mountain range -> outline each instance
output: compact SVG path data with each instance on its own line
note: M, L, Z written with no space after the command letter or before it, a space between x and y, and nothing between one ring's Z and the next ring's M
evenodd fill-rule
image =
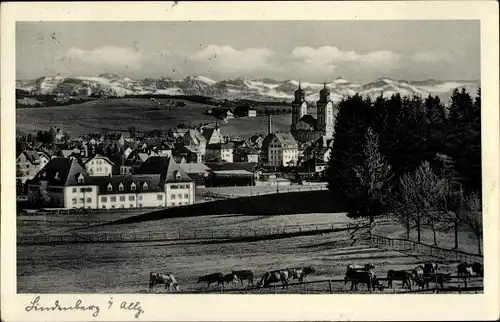
M133 79L108 73L93 77L75 77L47 76L36 79L16 81L16 88L30 93L34 95L45 94L51 94L65 96L91 96L102 95L118 97L128 95L158 95L162 94L171 95L198 95L211 97L219 99L247 99L259 101L291 101L299 84L297 80L278 81L267 78L253 80L242 78L229 79L217 81L204 76L192 76L181 79L176 79L165 77L155 79L151 78ZM376 97L382 94L387 97L397 93L410 96L415 94L425 97L429 95L440 97L443 101L447 102L455 88L465 88L474 97L480 81L444 81L431 79L423 81L394 80L385 76L374 81L366 83L345 80L341 77L325 84L331 91L331 99L335 102L346 96L358 93L364 96ZM301 81L301 87L305 92L307 101L317 101L319 97L319 91L323 88L324 84L313 83Z

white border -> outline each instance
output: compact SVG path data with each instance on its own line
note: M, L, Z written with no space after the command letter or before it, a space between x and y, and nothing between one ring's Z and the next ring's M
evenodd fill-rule
M176 6L171 3L132 2L120 3L3 3L1 9L1 212L1 316L3 321L57 321L102 320L116 321L135 320L132 313L106 309L110 295L42 295L44 303L52 303L57 299L69 304L79 298L86 304L97 304L102 307L98 318L92 318L88 312L68 313L39 312L35 314L26 312L24 308L34 295L16 295L16 247L15 243L16 219L14 208L15 192L14 166L15 140L15 21L50 21L91 20L98 21L126 20L130 21L147 20L358 20L481 19L481 76L483 111L482 120L483 138L482 143L483 171L485 282L485 294L477 295L251 295L242 296L220 295L114 295L115 302L121 300L140 301L145 311L140 319L170 321L205 321L334 320L494 320L499 318L499 275L499 180L499 126L498 3L494 1L479 1L323 2L180 2Z

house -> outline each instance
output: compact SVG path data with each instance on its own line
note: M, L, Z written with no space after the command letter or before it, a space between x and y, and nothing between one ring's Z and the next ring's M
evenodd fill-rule
M42 168L32 180L27 181L28 191L28 202L41 207L62 208L88 208L97 209L97 186L91 182L91 178L84 168L76 159L62 158L53 158L43 169Z
M195 200L195 185L193 181L181 167L174 160L174 158L159 157L155 156L148 159L137 171L138 174L160 174L162 179L164 182L164 189L166 196L165 201L167 207L194 204Z
M127 148L123 150L122 154L123 154L124 159L127 159L131 153L132 153L133 149L129 147L127 147Z
M197 147L193 146L181 146L176 154L177 155L185 155L187 163L201 163L203 158L202 152L198 150Z
M249 162L258 163L259 161L259 152L257 149L250 147L238 147L240 148L235 148L233 152L233 161L236 162Z
M42 168L49 162L51 158L50 157L46 152L42 151L37 151L37 153L41 163L41 168Z
M115 164L110 160L107 157L97 154L88 160L84 164L86 170L90 176L112 176L112 169Z
M192 146L196 148L201 154L203 157L206 153L206 149L207 141L205 137L196 129L189 129L183 137L183 142L185 146Z
M267 158L267 164L270 166L277 167L282 166L287 167L296 166L298 159L298 144L294 137L290 133L280 132L276 132L267 135L264 140L262 145L262 149L264 153Z
M169 132L169 136L171 136L176 139L179 138L183 138L189 130L190 129L184 128L175 128L177 129L167 131Z
M221 135L219 127L217 123L214 128L205 128L202 133L202 134L206 140L206 144L207 146L211 144L224 143L224 140L222 135Z
M103 209L143 207L169 207L193 204L195 200L194 182L189 177L170 157L161 162L149 162L142 170L140 174L94 177L90 176L82 165L76 159L54 158L32 179L27 181L28 191L28 202L42 207L65 208L80 208Z
M43 168L44 164L42 164L42 160L40 156L37 151L33 150L25 150L19 154L16 159L16 180L20 181L23 185L27 180L34 178L37 173ZM46 157L43 157L44 162Z
M205 158L207 161L226 162L232 163L233 161L233 149L232 145L224 143L218 143L214 144L211 144L207 145L207 149Z
M142 165L143 161L140 159L126 159L120 167L120 174L123 175L132 174Z

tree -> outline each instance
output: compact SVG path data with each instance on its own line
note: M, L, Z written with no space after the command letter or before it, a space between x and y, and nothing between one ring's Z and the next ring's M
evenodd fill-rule
M425 161L412 173L408 173L402 176L399 181L400 199L401 201L406 203L406 207L411 210L417 230L417 241L421 243L421 229L424 224L427 224L433 231L434 243L437 244L436 235L436 224L438 220L439 213L435 210L435 200L438 189L437 183L438 181L430 166L429 162Z
M362 210L358 201L359 189L359 180L355 171L356 166L362 166L364 162L364 148L366 139L365 135L368 127L368 113L369 103L359 95L355 95L339 102L339 111L335 123L335 131L331 155L328 165L327 176L328 187L332 192L335 199L340 199L346 212L352 216L359 216Z
M462 209L462 221L474 234L477 239L478 254L481 255L482 254L481 241L483 236L483 232L482 211L481 199L479 194L475 192L472 192L465 196L464 201L464 206Z
M378 134L374 132L372 128L368 128L366 135L366 141L364 149L364 161L362 165L355 166L354 170L359 183L359 192L356 198L360 203L362 211L359 215L370 217L370 223L374 221L374 216L379 215L385 211L385 208L389 203L393 185L393 180L394 176L391 167L380 154L378 146Z

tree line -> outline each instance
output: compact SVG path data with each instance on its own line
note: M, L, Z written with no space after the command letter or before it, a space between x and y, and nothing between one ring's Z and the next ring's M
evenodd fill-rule
M481 253L482 223L481 190L481 92L479 88L475 99L464 89L455 89L447 106L436 96L429 96L423 100L420 96L404 97L398 94L385 99L382 95L373 100L356 94L346 98L339 103L339 110L335 124L335 132L327 174L328 186L336 198L341 198L349 217L368 217L372 223L376 216L391 215L405 227L408 240L412 229L416 230L418 242L421 242L422 227L433 231L434 244L437 244L437 231L453 229L455 248L459 245L459 227L466 227L476 236L478 243L478 253Z

